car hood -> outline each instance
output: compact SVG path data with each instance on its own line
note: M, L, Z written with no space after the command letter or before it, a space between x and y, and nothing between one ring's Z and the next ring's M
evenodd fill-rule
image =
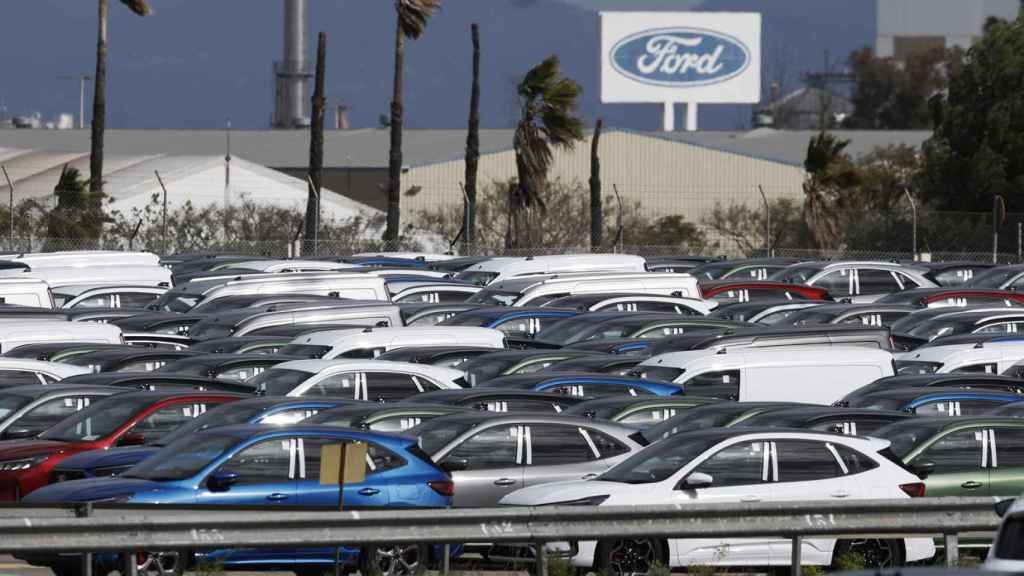
M143 460L160 449L153 447L125 447L123 448L114 448L107 450L92 450L70 456L55 467L60 470L86 470L102 468L133 465Z
M89 478L91 479L73 480L45 486L25 496L23 503L82 502L95 501L126 497L133 497L132 501L144 496L146 502L151 501L151 497L157 493L165 493L171 491L164 483L133 479L105 478Z
M42 454L53 454L67 448L72 445L65 442L41 440L17 440L0 442L0 461L5 461L36 456Z
M656 498L652 490L645 490L635 485L622 483L593 480L576 480L572 481L551 483L524 488L513 492L507 495L500 501L501 505L537 506L569 502L596 496L608 496L605 504L644 504L636 499L645 494L651 496L651 501L655 502Z

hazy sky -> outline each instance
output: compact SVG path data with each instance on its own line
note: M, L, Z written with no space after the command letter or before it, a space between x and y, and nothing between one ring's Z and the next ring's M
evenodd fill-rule
M761 11L764 15L763 47L767 67L784 60L793 87L800 72L820 67L825 49L836 59L844 59L851 50L874 42L874 1L861 0L444 0L444 9L432 21L423 39L410 45L407 61L407 125L411 127L464 127L467 114L470 56L468 30L471 22L479 22L483 32L483 126L508 127L515 119L514 82L531 66L554 52L562 58L565 71L585 88L580 111L590 121L601 114L610 125L649 130L659 126L660 110L654 105L602 105L599 101L598 9L691 9ZM108 124L113 127L221 127L229 116L236 127L259 128L269 124L273 100L271 67L282 51L282 0L150 0L157 13L142 20L111 0ZM59 112L78 112L78 83L57 76L91 73L94 67L96 0L2 0L0 44L0 100L11 115L26 115L38 110L49 120ZM375 126L378 115L387 111L390 96L393 29L392 0L311 0L311 40L320 29L328 34L327 92L331 103L346 102L356 127ZM749 106L704 106L701 117L702 128L737 128L749 118Z

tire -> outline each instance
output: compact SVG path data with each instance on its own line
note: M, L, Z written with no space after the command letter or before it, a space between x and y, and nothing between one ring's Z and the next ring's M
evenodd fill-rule
M142 576L182 576L185 571L188 555L179 551L144 551L136 554L137 575Z
M664 540L645 538L636 539L604 540L599 542L595 552L595 571L599 574L606 574L612 576L640 576L648 573L655 563L667 564L667 544Z
M833 567L837 567L839 560L845 555L856 554L863 558L863 569L896 568L905 564L904 542L899 539L864 539L862 540L841 540L836 543L833 555Z
M396 545L390 544L386 545L377 545L361 549L359 559L359 572L364 575L383 576L420 576L426 572L429 553L429 549L426 545L418 544Z

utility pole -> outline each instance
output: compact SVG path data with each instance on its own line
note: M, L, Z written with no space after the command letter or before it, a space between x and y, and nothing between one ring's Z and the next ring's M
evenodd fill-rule
M80 84L80 96L78 120L78 129L84 129L85 100L86 86L89 81L92 80L92 76L83 74L76 76L59 76L58 79L65 80L78 80Z

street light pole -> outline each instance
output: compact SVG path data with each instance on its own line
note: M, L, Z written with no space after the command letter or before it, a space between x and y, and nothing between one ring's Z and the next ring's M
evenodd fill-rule
M774 249L772 241L772 228L771 221L770 206L768 202L762 186L758 184L758 190L762 198L765 207L766 223L766 232L765 247L769 257L774 257Z
M917 238L917 230L918 220L916 203L906 187L904 190L906 198L907 198L911 206L913 223L912 224L913 260L918 261Z
M92 80L91 76L83 74L78 76L61 76L57 79L72 80L78 80L80 84L80 96L78 122L78 129L84 129L85 100L86 86L88 81Z

